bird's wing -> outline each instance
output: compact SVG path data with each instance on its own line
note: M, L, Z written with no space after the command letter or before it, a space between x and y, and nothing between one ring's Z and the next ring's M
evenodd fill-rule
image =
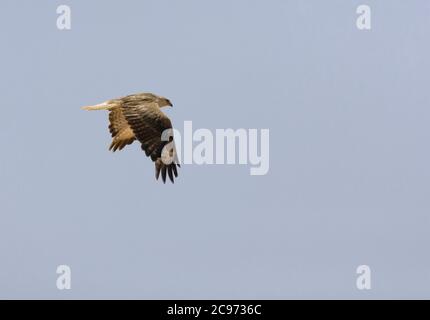
M141 142L141 146L147 156L151 158L155 163L156 173L156 179L161 174L164 183L166 180L166 175L168 175L171 181L174 182L174 177L177 177L177 166L181 166L178 163L172 133L172 125L170 119L157 107L149 105L132 105L124 106L121 107L123 115L134 133L137 140ZM168 133L167 139L162 139L163 132ZM170 132L166 131L164 130L170 130Z
M136 139L133 131L130 127L127 121L124 116L121 107L116 107L111 109L109 115L109 129L111 133L113 139L109 149L114 151L123 149L126 145L130 144Z

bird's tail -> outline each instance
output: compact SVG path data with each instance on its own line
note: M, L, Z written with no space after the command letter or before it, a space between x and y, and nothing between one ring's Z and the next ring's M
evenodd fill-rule
M111 110L109 109L113 106L106 102L103 102L103 103L91 106L86 106L81 108L84 110L88 110L90 111L97 110Z

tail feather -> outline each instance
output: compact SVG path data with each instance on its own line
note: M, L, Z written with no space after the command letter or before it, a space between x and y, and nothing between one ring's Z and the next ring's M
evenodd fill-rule
M109 110L111 107L112 106L105 102L103 103L91 106L87 106L81 108L84 110L92 111L95 110Z

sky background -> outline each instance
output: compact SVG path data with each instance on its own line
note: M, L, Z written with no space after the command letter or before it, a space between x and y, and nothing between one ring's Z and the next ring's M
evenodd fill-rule
M356 27L356 8L365 1L324 0L157 1L21 1L4 0L0 1L0 84L1 88L0 219L0 298L145 298L234 299L337 298L430 298L430 158L429 141L430 1L368 1L372 10L372 31L359 31ZM247 165L184 165L174 186L155 181L153 165L136 143L118 153L110 154L107 112L84 113L80 107L144 90L168 97L175 107L166 111L179 131L186 120L192 120L194 128L270 128L270 172L264 176L250 176ZM356 290L356 268L364 263L372 269L372 290ZM62 4L71 5L72 29L66 32L56 29L57 7ZM72 290L56 289L56 268L63 263L72 268Z

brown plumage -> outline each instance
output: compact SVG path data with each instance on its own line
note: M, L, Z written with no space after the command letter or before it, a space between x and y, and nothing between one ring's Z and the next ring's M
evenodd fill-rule
M103 103L93 106L83 107L84 110L109 110L109 129L113 139L109 149L113 151L121 150L127 145L132 143L137 139L141 144L141 148L145 153L155 164L156 180L160 175L165 183L167 175L173 184L174 178L178 176L177 167L181 167L178 162L174 145L171 120L159 109L166 106L172 106L171 102L167 99L150 93L141 93L127 96L122 98L109 100ZM163 131L166 138L162 139Z

